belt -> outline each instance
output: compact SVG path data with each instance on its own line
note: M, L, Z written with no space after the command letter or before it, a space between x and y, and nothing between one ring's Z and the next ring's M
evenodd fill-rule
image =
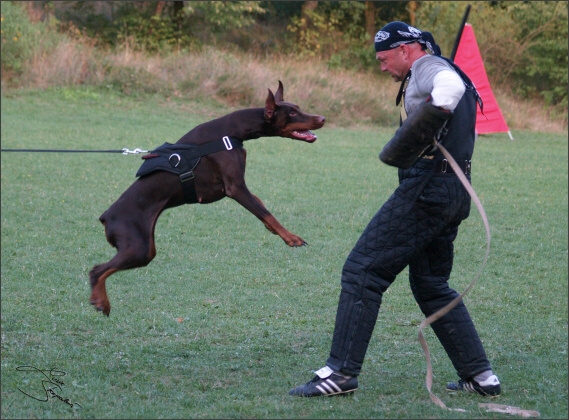
M456 173L446 159L442 159L435 162L435 173ZM471 160L465 160L457 162L464 174L469 175L471 174Z

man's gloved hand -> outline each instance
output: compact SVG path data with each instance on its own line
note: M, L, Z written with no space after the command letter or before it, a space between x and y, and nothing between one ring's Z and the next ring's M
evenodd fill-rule
M411 167L428 149L434 146L434 142L437 138L447 122L452 116L452 112L435 106L431 102L426 102L418 107L403 123L394 136L384 147L379 155L379 159L383 162L389 165L404 169Z

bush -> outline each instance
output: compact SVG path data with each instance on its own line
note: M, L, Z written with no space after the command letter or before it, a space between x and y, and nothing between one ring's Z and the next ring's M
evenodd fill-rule
M468 21L473 26L489 78L493 85L509 90L525 99L534 99L539 98L549 105L558 105L562 108L567 108L567 85L568 81L567 66L568 9L567 2L517 2L477 2L473 5ZM437 2L422 2L417 14L417 25L420 29L432 32L444 55L449 56L466 6L464 2Z
M1 45L2 49L1 58L2 72L6 71L12 73L17 76L22 74L26 63L36 54L47 53L52 50L63 36L51 30L47 24L41 22L36 24L30 22L24 9L25 5L20 2L1 2Z
M525 97L542 97L548 105L560 104L566 108L568 103L567 89L568 77L568 49L567 45L568 31L568 11L566 2L552 2L552 4L519 4L511 8L512 19L516 22L528 22L526 26L532 29L521 37L522 43L523 58L511 73L515 78L515 86L517 91Z
M123 66L112 66L108 71L104 83L107 88L111 88L126 95L132 96L136 96L140 94L152 94L160 92L161 88L160 80L156 78L153 74L142 68Z

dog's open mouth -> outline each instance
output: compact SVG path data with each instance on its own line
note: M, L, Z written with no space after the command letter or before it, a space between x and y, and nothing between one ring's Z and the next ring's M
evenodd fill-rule
M305 141L310 143L315 141L318 138L315 134L308 130L304 131L296 131L296 130L291 132L291 136L295 139Z

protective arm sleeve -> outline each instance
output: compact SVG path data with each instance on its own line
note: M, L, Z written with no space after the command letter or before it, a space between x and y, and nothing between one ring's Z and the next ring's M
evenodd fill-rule
M425 102L418 107L416 111L407 118L396 132L394 136L384 147L379 155L379 159L383 162L389 165L404 169L410 168L423 154L434 145L434 140L439 134L452 114L452 112L435 106L430 102Z
M442 70L436 74L433 80L433 89L431 93L432 103L433 105L453 112L466 90L464 83L460 77L455 71L449 70Z

